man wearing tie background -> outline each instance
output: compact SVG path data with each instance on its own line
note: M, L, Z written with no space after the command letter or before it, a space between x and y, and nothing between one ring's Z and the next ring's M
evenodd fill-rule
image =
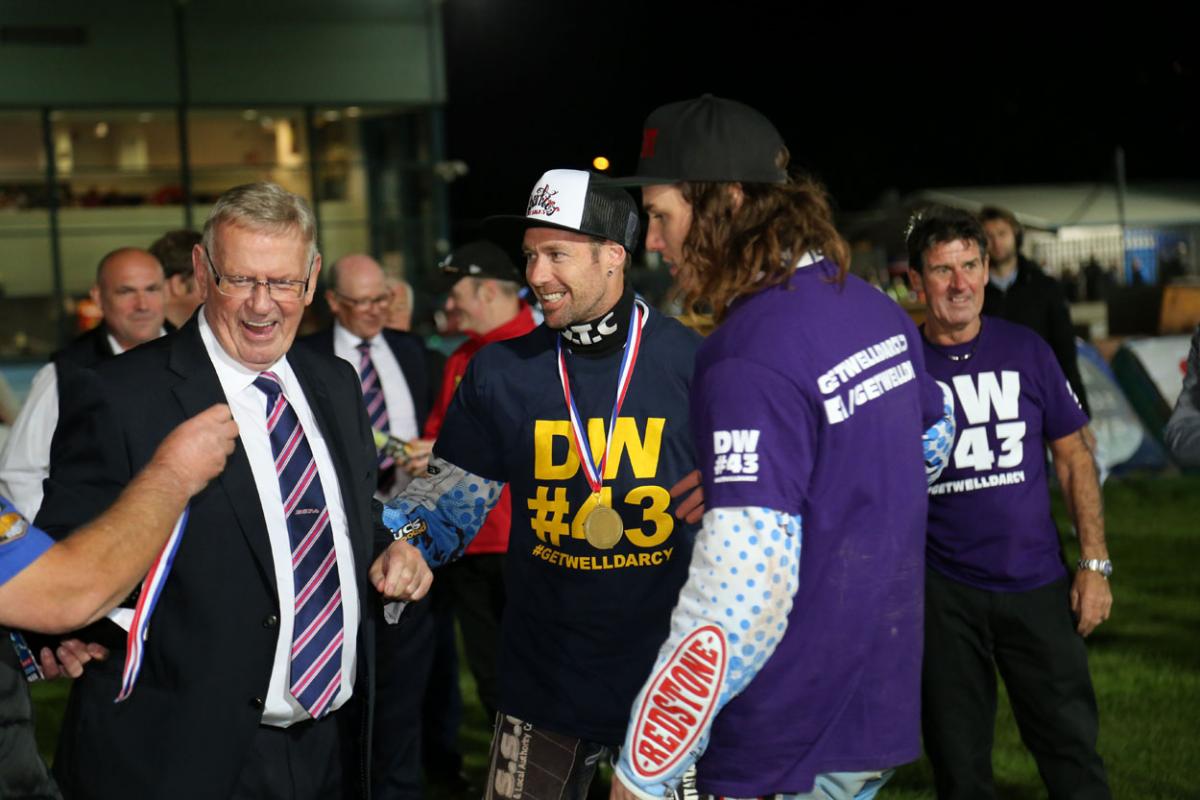
M424 345L420 337L410 333L384 328L392 298L383 270L373 258L364 254L351 254L336 261L330 270L325 297L335 318L332 328L300 338L300 343L329 355L335 355L351 364L359 376L372 427L407 442L413 442L416 449L412 461L393 470L393 460L380 456L380 495L390 497L401 491L414 475L424 472L431 443L416 443L432 404L434 388Z
M417 440L429 411L433 389L423 343L417 335L384 328L392 295L381 266L367 254L352 254L337 260L330 271L326 297L336 321L330 329L301 338L300 343L350 363L359 376L364 404L373 429L413 444L413 458L402 465L380 454L378 496L386 500L407 486L413 474L424 471L432 443ZM373 795L381 800L401 800L421 797L421 706L432 663L434 628L427 601L408 608L397 626L380 626L377 654L378 672L375 725L388 733L375 741Z
M215 204L192 256L195 278L205 296L203 310L175 335L76 376L64 390L63 413L52 451L51 473L39 526L54 535L71 529L111 501L176 423L215 402L228 402L241 435L223 474L193 499L178 553L150 625L142 674L130 699L115 705L122 664L115 658L87 672L73 687L55 762L55 773L67 797L323 797L362 796L367 757L372 629L368 622L378 606L364 578L371 554L380 547L371 506L376 477L376 453L354 370L310 351L291 348L304 307L311 302L321 264L312 212L302 199L271 183L231 188ZM422 597L431 577L416 551L399 547L411 569L399 596Z

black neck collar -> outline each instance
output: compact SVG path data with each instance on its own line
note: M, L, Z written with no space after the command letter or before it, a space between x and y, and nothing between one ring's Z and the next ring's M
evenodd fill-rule
M960 363L968 361L974 356L982 337L983 325L983 319L981 315L980 320L980 327L975 336L970 340L950 345L941 345L934 342L928 337L927 327L923 325L921 330L925 340L935 352L950 361Z
M634 298L632 289L627 287L614 307L594 320L571 324L561 330L560 334L573 354L589 357L602 357L618 351L623 347L627 339Z

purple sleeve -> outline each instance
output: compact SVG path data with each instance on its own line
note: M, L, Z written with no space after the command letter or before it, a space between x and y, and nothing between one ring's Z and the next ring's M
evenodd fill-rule
M693 383L692 427L698 461L703 475L707 508L760 506L799 515L806 499L817 438L816 411L797 383L780 373L749 361L726 359L707 366Z
M1039 364L1038 374L1043 400L1043 435L1047 441L1053 441L1071 434L1087 425L1089 420L1053 352L1039 337L1035 342L1037 356Z

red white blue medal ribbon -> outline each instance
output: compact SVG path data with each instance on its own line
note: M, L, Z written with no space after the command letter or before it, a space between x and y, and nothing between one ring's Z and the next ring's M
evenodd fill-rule
M643 310L635 299L631 315L630 325L619 374L616 396L608 426L604 452L598 468L594 461L570 387L561 334L557 339L558 372L570 418L573 439L585 477L593 493L599 494L602 488L604 472L610 450L616 421L630 384L638 355L642 333Z
M120 702L128 698L132 692L141 668L144 656L144 644L150 619L172 566L189 513L189 507L185 507L167 541L144 580L127 637L126 656L120 692L114 702Z

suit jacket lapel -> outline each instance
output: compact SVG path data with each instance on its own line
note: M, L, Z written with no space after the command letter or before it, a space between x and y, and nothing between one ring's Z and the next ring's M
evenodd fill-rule
M99 362L116 356L109 341L107 328L103 323L94 329L95 333L94 341L96 357Z
M261 571L273 591L277 591L274 566L266 524L261 509L261 502L245 450L239 437L234 450L217 481L228 498L234 516ZM214 369L202 342L196 317L192 317L172 338L169 366L182 380L172 388L187 417L193 416L217 403L227 403Z

